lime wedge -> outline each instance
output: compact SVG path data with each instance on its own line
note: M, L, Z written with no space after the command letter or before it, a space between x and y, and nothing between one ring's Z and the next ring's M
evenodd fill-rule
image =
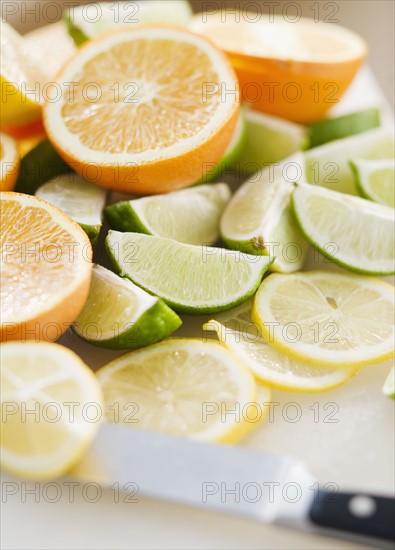
M20 168L14 191L26 194L34 194L40 185L60 175L70 173L72 168L60 157L52 145L49 140L45 139L39 143L24 156L21 161Z
M359 160L349 161L354 174L357 187L363 197L388 206L395 207L395 161L392 159L384 160Z
M166 194L146 197L128 201L122 201L110 206L105 209L105 215L112 228L121 231L139 232L173 239L177 241L189 244L214 244L219 238L219 224L221 215L226 204L230 200L231 193L227 185L223 183L215 184L203 185Z
M255 292L265 272L270 264L270 258L261 256L253 256L219 248L188 245L169 239L135 233L122 233L111 230L106 239L106 246L110 257L120 275L128 277L135 283L149 292L162 298L177 311L192 314L211 313L231 308L244 301Z
M128 280L120 277L101 266L95 265L93 269L91 285L87 301L82 311L73 325L73 330L83 339L94 345L114 349L134 349L149 345L159 341L168 336L178 328L182 323L181 319L161 300L149 294Z
M307 181L310 183L320 185L340 192L357 195L358 194L351 169L349 165L349 161L356 158L367 159L388 159L394 157L394 134L389 130L382 128L377 128L358 135L335 141L329 143L309 150L305 152Z
M298 227L290 207L290 198L293 188L291 182L300 180L302 176L302 170L303 156L295 155L282 161L275 169L269 167L253 176L239 188L225 209L221 222L221 236L227 247L236 250L258 255L269 255L274 261L270 268L274 271L287 272L296 271L302 268L306 255L308 246Z
M132 28L142 24L160 23L186 26L193 13L188 1L184 0L147 0L136 0L134 1L104 2L87 4L83 6L74 6L65 12L64 18L70 35L78 46L89 40L113 29Z
M216 179L218 180L225 172L231 170L235 165L245 144L246 136L246 126L244 112L245 111L241 110L233 136L221 160L217 163L207 162L203 163L202 168L204 175L198 184L207 183Z
M246 132L246 136L243 147L239 156L237 164L240 168L240 173L248 175L258 171L266 167L270 164L277 162L304 148L307 142L306 131L302 126L286 120L257 112L249 108L245 108Z
M315 147L331 141L340 139L355 135L380 126L380 111L376 108L371 108L365 110L333 118L330 118L315 122L309 125L310 146Z
M106 199L106 191L91 184L75 173L58 176L43 185L35 192L36 196L53 204L62 210L82 227L88 235L93 245L96 243L102 224L101 218Z
M383 387L383 393L387 396L393 399L395 399L395 367L394 365L388 374Z
M320 187L308 185L298 185L292 195L292 205L297 220L307 240L325 256L346 268L363 274L384 275L395 273L395 250L394 233L395 213L392 208L357 197L352 197Z

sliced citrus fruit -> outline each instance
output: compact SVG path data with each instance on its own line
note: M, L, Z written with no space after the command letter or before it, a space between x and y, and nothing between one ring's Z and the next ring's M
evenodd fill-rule
M307 244L299 229L290 207L290 199L293 188L291 181L300 180L303 173L302 169L303 157L295 154L276 166L266 168L253 176L238 189L226 207L221 220L221 236L227 247L236 250L240 250L249 254L269 255L274 261L270 268L275 271L288 272L299 270L303 265L307 251Z
M220 314L203 325L205 331L215 331L220 342L241 359L259 381L274 388L286 391L312 392L316 393L330 390L344 383L357 371L354 367L347 368L314 366L295 359L279 351L268 343L262 335L261 329L251 318L252 301L250 300L233 310Z
M35 59L31 54L22 37L7 23L0 21L1 67L0 72L1 95L0 100L1 106L0 121L2 126L23 126L36 121L41 117L42 109L42 87L45 82L44 76Z
M240 167L240 172L248 174L253 173L266 167L270 164L280 161L306 146L307 142L307 136L305 128L297 124L275 117L258 112L250 108L245 108L246 130L246 137L244 145L238 159L238 163Z
M383 394L393 399L395 399L395 367L394 365L388 374L383 387Z
M70 173L59 176L49 181L40 187L36 192L36 196L47 201L56 206L73 219L82 227L89 237L93 245L96 243L102 224L102 212L105 205L106 197L106 192L88 182L75 173Z
M15 184L19 170L20 161L17 143L13 138L3 133L0 133L0 191L11 191Z
M356 184L361 195L366 198L375 202L395 208L395 160L391 159L385 159L383 160L356 160L350 161L350 165L354 173Z
M76 45L80 45L87 41L113 29L132 28L142 24L161 23L185 26L192 15L192 11L188 1L184 0L147 0L136 0L132 2L126 1L93 3L81 6L73 6L65 12L65 20L69 33Z
M356 158L361 159L387 159L394 158L394 133L384 128L377 128L361 134L338 140L313 148L305 152L307 181L312 184L317 184L340 192L358 195L357 189L349 161Z
M80 226L56 207L36 197L10 192L5 192L0 194L0 205L2 225L1 238L1 328L0 337L1 341L30 339L41 340L56 340L76 318L84 304L88 294L92 267L92 247L86 234Z
M129 201L123 201L107 207L104 212L112 228L122 231L132 231L169 238L185 243L194 245L213 244L219 239L219 223L222 212L231 195L229 188L225 183L220 183L199 186L163 195L142 198Z
M256 295L253 308L252 317L258 324L265 339L276 348L292 357L318 366L358 367L367 364L379 363L391 358L394 352L394 286L373 278L330 272L313 271L288 275L274 274L264 280Z
M59 101L48 103L45 108L44 121L50 139L65 159L87 179L107 188L139 194L152 194L175 190L193 184L202 177L202 166L205 161L215 163L221 159L232 137L238 117L239 106L234 97L222 91L236 85L235 74L223 54L202 38L182 29L167 27L141 27L134 30L113 32L88 43L66 64L58 75L57 82L63 93ZM79 82L72 95L68 84L74 81ZM86 170L87 165L93 165L95 170ZM105 131L111 125L112 132Z
M254 256L214 247L189 245L169 239L135 233L122 233L110 230L106 240L107 251L118 272L149 292L162 298L177 311L193 314L209 313L228 309L243 302L254 293L271 262L270 258L262 256Z
M296 187L292 194L292 208L298 223L307 240L325 256L344 267L351 270L365 274L382 275L387 275L395 272L395 237L394 233L395 215L394 209L383 205L377 204L359 197L353 197L320 187L304 184Z
M86 304L76 320L73 329L83 339L95 345L114 349L137 348L149 345L159 341L168 336L182 324L181 319L160 299L149 294L128 280L120 277L101 266L94 265L90 290Z
M247 6L242 10L231 10L217 9L213 12L195 14L189 25L190 29L213 40L214 44L227 53L238 75L243 99L253 104L254 109L298 122L305 122L322 118L328 109L338 102L350 84L367 53L367 46L359 36L338 25L330 25L304 18L288 20L281 15L265 14L249 11Z
M326 119L312 123L309 127L309 132L310 146L315 147L337 139L342 139L380 126L380 111L376 108L371 108L365 110L333 118Z
M20 476L36 479L50 479L64 474L81 458L96 434L102 409L102 396L100 387L93 373L74 352L58 344L23 342L12 342L1 345L2 366L1 371L1 466Z
M121 422L130 427L168 433L204 441L213 441L225 443L236 443L257 424L257 386L253 377L243 363L218 342L203 342L197 339L171 338L142 350L131 352L116 359L98 371L97 375L102 388L108 421ZM271 394L266 390L265 397L268 403Z

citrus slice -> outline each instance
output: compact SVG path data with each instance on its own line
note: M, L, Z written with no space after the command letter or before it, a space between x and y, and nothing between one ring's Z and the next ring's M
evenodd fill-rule
M196 245L213 244L219 239L219 223L222 212L231 195L229 188L225 183L203 185L163 195L142 198L129 201L123 201L107 207L104 212L112 228L122 231L132 231L174 239L179 242Z
M3 21L0 21L0 47L1 54L0 61L1 107L0 121L2 126L23 126L36 121L41 117L42 107L42 87L45 82L44 76L35 59L31 54L22 37L9 25Z
M93 245L96 243L102 224L101 218L106 199L106 192L103 190L93 185L74 173L70 173L55 178L40 186L36 192L36 196L47 201L56 206L73 219L82 227L89 237Z
M381 160L358 160L349 161L355 177L356 184L361 195L366 198L375 202L395 208L395 160L391 159Z
M287 275L273 274L264 280L255 297L252 317L262 330L263 337L276 348L294 358L319 366L357 367L367 364L379 363L391 358L394 352L394 287L377 279L331 272L314 271Z
M334 118L324 119L310 124L309 129L310 146L315 147L337 139L342 139L380 126L380 111L376 108L372 108Z
M361 159L389 159L394 157L394 133L384 128L377 128L361 134L338 140L316 147L305 152L307 182L317 184L343 193L358 194L352 171L349 165L349 161L356 158Z
M190 29L212 40L217 47L226 52L237 73L243 99L253 104L254 109L297 122L305 122L319 119L340 99L350 84L367 53L367 45L359 36L338 25L330 25L304 18L289 18L279 14L266 14L248 11L247 3L242 9L236 10L217 9L197 14L189 22Z
M87 41L113 29L132 28L142 24L161 23L185 26L193 13L187 0L166 0L165 4L162 0L136 0L132 2L126 1L93 3L82 6L73 6L67 10L64 17L70 35L77 46Z
M91 262L92 248L87 236L80 226L56 207L36 197L10 192L5 192L0 194L0 210L2 223L1 240L1 326L0 337L1 341L30 339L39 340L57 340L75 319L81 310L88 295L92 266Z
M290 182L301 179L303 158L297 154L273 167L269 167L253 176L238 189L226 207L221 220L221 236L227 247L236 250L240 250L249 254L269 255L274 261L270 268L275 271L288 272L299 270L303 265L307 251L307 244L298 227L290 207L290 199L293 187Z
M248 255L213 247L188 245L169 239L135 233L122 233L111 230L106 239L106 247L112 261L120 274L129 278L136 284L149 292L162 298L177 311L193 314L210 313L230 308L244 301L255 292L271 261L269 257Z
M223 54L202 38L179 28L146 26L127 31L112 32L90 42L69 61L58 74L56 84L62 91L59 101L47 103L44 114L44 121L49 138L60 153L85 178L107 188L139 194L153 194L176 190L194 183L202 177L202 166L205 161L216 162L221 159L232 137L238 117L239 105L233 96L223 93L224 89L236 86L236 76ZM70 82L79 82L74 91L70 93ZM93 165L96 170L86 170L87 165Z
M92 372L74 352L58 344L23 342L12 342L1 345L2 366L1 371L1 466L22 477L37 479L51 479L66 473L84 454L96 434L102 409L102 398L100 386Z
M395 367L394 365L388 374L383 387L383 394L393 399L395 399Z
M50 180L61 175L71 172L71 168L58 154L48 139L44 139L37 144L22 157L18 178L15 185L15 191L26 194L34 194L41 185Z
M248 301L234 310L220 314L215 318L204 324L203 328L207 331L215 331L219 340L245 363L257 379L267 385L284 391L317 392L327 391L344 383L355 373L356 368L346 368L315 366L294 359L271 346L263 336L260 328L251 318L252 301Z
M0 133L0 191L8 191L12 190L15 184L18 174L20 162L17 143L13 138L3 133Z
M243 363L218 342L203 342L197 339L185 339L171 338L142 350L131 352L116 359L98 371L97 375L103 391L105 407L108 421L121 422L130 427L168 433L204 441L213 441L225 443L236 443L257 424L257 387L253 377ZM265 400L269 401L270 393L266 390ZM248 421L252 417L256 421Z
M75 53L76 49L72 39L69 35L62 20L33 30L24 34L23 38L25 46L29 51L39 65L46 78L47 82L51 81L64 63L68 59Z
M394 232L395 214L394 209L357 197L352 197L320 187L308 185L298 185L292 195L292 205L295 216L301 229L307 240L325 256L344 267L350 270L366 274L383 275L395 273L395 237Z
M73 325L73 329L81 338L95 345L114 349L137 348L152 344L168 336L182 324L181 319L161 300L147 293L127 279L123 279L101 266L94 265L90 290L86 304Z
M306 131L302 126L273 116L263 114L252 109L245 109L246 129L246 137L244 146L239 156L238 161L242 173L251 174L266 167L270 164L280 161L301 149L305 148L307 141Z

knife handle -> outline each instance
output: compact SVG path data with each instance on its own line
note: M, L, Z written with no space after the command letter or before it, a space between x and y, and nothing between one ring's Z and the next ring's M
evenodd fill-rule
M386 541L395 541L395 498L355 493L336 493L318 490L316 496L309 513L310 520L316 525L325 528L339 530L350 534L366 536Z

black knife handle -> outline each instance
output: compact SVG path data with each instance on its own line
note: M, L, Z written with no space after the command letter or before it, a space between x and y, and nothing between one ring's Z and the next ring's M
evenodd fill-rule
M325 528L343 531L353 534L366 536L382 540L395 541L395 498L377 496L369 494L347 493L336 493L319 490L316 494L309 513L310 520L316 525Z

